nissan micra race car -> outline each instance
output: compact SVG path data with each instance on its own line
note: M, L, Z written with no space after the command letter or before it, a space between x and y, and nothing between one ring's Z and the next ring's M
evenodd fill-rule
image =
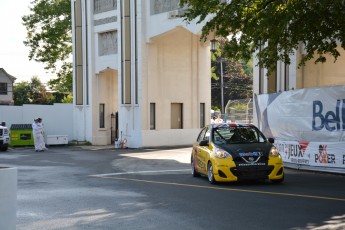
M224 123L222 124L211 124L202 129L193 148L191 156L191 161L192 175L196 177L202 175L206 175L210 183L223 182L229 182L245 180L263 180L267 179L277 183L283 182L284 178L284 168L281 156L274 144L274 139L265 137L260 130L253 125L249 124Z

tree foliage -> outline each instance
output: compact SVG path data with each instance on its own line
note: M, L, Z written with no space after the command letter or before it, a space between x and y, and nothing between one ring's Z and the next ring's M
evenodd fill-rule
M223 82L224 106L226 106L226 103L230 100L235 100L251 98L253 94L252 84L253 82L252 75L248 75L245 70L248 69L248 64L247 64L229 59L222 59L223 73ZM220 65L220 59L217 60L219 61L213 62L213 64L216 70L215 73L218 77L218 79L211 78L211 83L212 85L211 90L211 104L218 107L221 107L221 82L220 78L221 74Z
M202 31L204 40L210 34L214 33L218 37L229 38L224 48L226 56L244 60L248 60L254 52L260 50L258 54L259 64L269 69L273 68L278 60L290 64L289 54L292 54L302 43L306 53L302 58L300 64L303 65L307 61L315 57L317 62L325 62L327 53L332 55L336 60L340 55L337 49L338 43L345 50L345 0L339 0L234 0L181 0L180 5L189 8L185 16L186 21L198 20L196 22L206 22Z
M23 81L15 84L13 92L14 96L14 104L16 105L31 104L51 104L55 102L55 97L52 93L48 92L47 91L45 87L37 76L35 76L31 78L30 82L26 81Z
M27 36L24 44L30 48L29 55L29 59L37 61L45 64L45 69L57 74L58 78L50 81L48 83L51 88L63 92L72 92L72 67L71 63L72 45L71 2L70 0L34 0L30 8L31 14L22 17L23 23L27 30Z
M13 91L14 104L17 105L30 104L30 96L29 96L31 91L30 87L30 83L27 81L21 81L23 82L16 83L14 84Z

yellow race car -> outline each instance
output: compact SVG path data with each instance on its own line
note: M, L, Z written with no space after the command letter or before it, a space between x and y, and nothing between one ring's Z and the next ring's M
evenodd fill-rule
M282 158L274 144L274 138L266 138L258 128L250 124L224 123L222 124L211 124L202 129L198 136L197 140L193 147L191 158L192 175L195 177L202 175L206 175L210 183L223 182L229 182L245 180L263 180L267 179L273 182L280 183L284 181L284 168Z

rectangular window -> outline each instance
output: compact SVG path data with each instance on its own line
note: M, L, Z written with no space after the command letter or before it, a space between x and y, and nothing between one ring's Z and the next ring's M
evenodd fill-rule
M0 95L7 95L8 93L7 83L0 83Z
M89 79L88 66L88 62L89 58L88 57L89 53L88 49L88 45L87 45L89 41L88 40L88 20L85 20L86 34L85 44L86 44L85 51L86 59L85 57L86 62L85 64L86 66L85 79L85 84L86 84L85 88L86 94L86 104L89 105ZM85 18L88 18L87 1L88 0L85 0L85 4L84 2L85 8Z
M259 68L259 94L261 94L265 93L264 90L264 69L262 65L260 63ZM263 47L262 44L261 44L259 48L259 52L261 52Z
M117 0L94 0L94 12L95 14L110 11L116 9L117 9Z
M155 103L150 103L150 130L152 130L156 129L156 108Z
M138 21L137 14L137 1L135 1L134 4L135 18L134 22L135 24L134 28L135 32L135 38L134 36L135 42L134 41L135 47L135 80L135 104L136 104L140 103L138 101L138 45L137 47L138 41L138 36L137 19Z
M203 128L205 125L205 103L200 103L200 128Z
M284 90L287 91L289 90L289 64L284 64Z
M171 129L183 129L183 104L181 103L171 103Z
M131 28L130 1L121 1L122 10L121 21L122 34L121 43L122 44L121 48L122 58L121 63L122 61L122 67L121 71L122 71L121 81L122 87L121 85L122 91L122 100L121 100L123 104L131 104L131 83L132 85L131 78L131 44L132 40L131 35Z
M76 105L82 105L83 103L83 53L82 24L82 7L81 0L79 0L75 2L74 10L75 10L74 18L75 24L75 47L74 45L75 53L74 61L75 69L75 99Z
M270 71L268 78L268 82L267 82L268 84L267 93L276 93L277 91L277 65L275 65L273 70Z
M101 103L99 106L99 128L105 128L105 104Z

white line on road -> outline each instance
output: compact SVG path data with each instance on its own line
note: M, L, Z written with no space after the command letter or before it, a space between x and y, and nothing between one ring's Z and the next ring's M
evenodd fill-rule
M89 175L93 177L97 177L114 176L119 175L136 174L140 174L155 173L160 174L158 173L173 172L184 172L191 171L191 169L183 169L179 170L163 170L147 171L135 171L125 172L113 173L105 174L101 174Z

